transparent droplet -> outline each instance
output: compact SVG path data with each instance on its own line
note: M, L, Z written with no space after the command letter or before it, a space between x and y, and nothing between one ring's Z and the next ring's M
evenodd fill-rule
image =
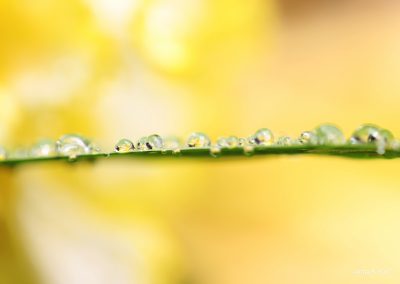
M235 136L230 136L228 137L222 137L217 140L217 145L221 147L226 148L233 149L238 147L239 145L239 138Z
M243 146L243 153L247 156L252 156L254 154L254 150L255 150L253 145L247 144Z
M324 124L315 128L314 132L317 136L318 142L318 144L323 145L340 145L345 144L346 140L344 135L342 131L340 129L333 125L329 124Z
M391 145L395 139L393 134L392 133L392 132L387 129L380 129L380 131L379 132L381 137L386 145Z
M314 132L310 131L305 131L303 132L302 132L298 140L301 144L313 145L317 145L318 144L318 140L317 136Z
M365 124L356 129L353 133L350 139L350 143L353 144L361 144L376 143L377 140L382 140L382 138L380 134L380 130L381 130L378 126L371 124Z
M187 146L189 147L200 148L209 147L211 143L210 139L209 138L206 134L199 132L195 132L190 135L187 141Z
M5 150L6 149L0 146L0 161L3 161L7 159L7 151Z
M174 149L173 150L173 154L176 155L180 155L181 153L181 148L176 148Z
M119 153L123 153L132 152L135 148L133 143L131 140L124 138L120 140L119 140L117 144L115 145L114 150L115 152Z
M238 142L238 146L241 147L245 146L247 143L247 139L245 138L239 138Z
M59 155L70 157L68 158L73 159L80 155L90 154L90 141L87 139L79 135L73 134L63 135L56 143L56 147Z
M41 140L32 147L30 151L30 156L35 157L53 157L58 155L55 142L54 142L50 140Z
M147 144L146 142L147 149L151 150L155 150L162 149L163 147L163 140L160 135L154 134L152 135L150 135L147 139Z
M288 136L283 136L279 137L276 143L277 145L282 146L289 146L293 145L293 143L292 139Z
M163 148L167 150L173 150L180 147L181 146L181 142L178 137L173 136L169 136L165 138L164 139Z
M273 144L274 140L274 137L272 131L266 128L261 128L263 129L259 129L254 135L250 136L248 140L250 144L254 144L258 145L267 146Z
M213 145L212 147L211 145L210 151L210 155L214 157L217 157L221 155L221 147L217 145Z
M147 150L148 150L147 144L148 142L148 137L142 137L138 140L137 145L137 149L142 151Z

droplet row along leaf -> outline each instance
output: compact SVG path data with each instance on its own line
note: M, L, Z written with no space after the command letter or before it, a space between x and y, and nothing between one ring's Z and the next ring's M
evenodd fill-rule
M206 157L268 155L289 154L314 154L337 155L349 157L380 157L391 158L399 156L400 143L390 131L371 124L365 124L356 129L347 142L341 130L332 124L325 124L317 127L313 130L302 132L297 139L286 136L281 136L276 139L269 129L263 128L246 138L240 138L236 136L220 137L214 145L206 134L199 132L195 132L191 134L184 145L175 137L163 138L156 134L140 138L136 143L126 138L119 140L114 148L114 153L102 152L100 148L87 139L79 135L72 134L63 136L54 143L50 140L43 140L29 149L18 149L14 152L8 153L0 146L0 165L12 165L36 161L59 160L67 160L71 161L88 159L92 160L102 157L131 156L138 157L155 157L159 156L170 157Z

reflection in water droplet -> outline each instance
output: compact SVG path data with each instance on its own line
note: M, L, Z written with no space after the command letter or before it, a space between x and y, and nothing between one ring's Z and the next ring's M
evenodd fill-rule
M374 143L378 140L380 139L380 129L378 126L371 124L364 124L357 128L353 133L350 139L350 143L353 144L363 144Z
M317 145L318 143L318 139L315 133L310 131L306 131L302 132L298 140L301 144L313 145Z
M41 140L32 147L30 151L30 156L35 157L52 157L57 156L57 152L56 145L53 141L49 140Z
M148 150L147 144L148 142L148 137L142 137L138 140L137 145L137 150L142 150L140 151Z
M211 142L209 138L206 134L199 132L195 132L190 135L187 141L187 146L190 147L201 148L210 146Z
M288 136L282 136L280 137L279 137L276 143L277 145L282 146L291 146L293 144L292 139Z
M152 135L150 135L147 139L147 144L146 142L147 149L152 150L158 150L163 148L163 140L160 135L154 134Z
M81 155L90 154L90 141L83 137L79 135L73 134L63 135L56 143L56 146L58 154L63 156L67 156L71 159L75 159L77 156Z
M247 143L247 139L245 138L239 138L238 143L239 146L242 147L246 145Z
M274 140L274 137L272 131L266 128L261 128L263 129L260 129L253 135L249 137L248 141L250 144L254 144L258 145L267 146L273 144Z
M340 129L333 125L329 124L324 124L315 128L314 132L316 135L318 140L318 144L323 145L340 145L345 144L346 140L344 135L342 131Z
M114 149L115 152L120 153L125 153L133 151L135 148L133 143L131 140L124 138L120 140L119 140L115 146Z
M6 160L7 158L7 151L5 150L6 149L0 146L0 161Z
M98 154L102 153L102 151L100 147L96 144L92 142L89 145L90 153L93 154Z
M213 145L212 147L211 145L210 151L210 155L214 157L217 157L221 155L221 147L217 145Z

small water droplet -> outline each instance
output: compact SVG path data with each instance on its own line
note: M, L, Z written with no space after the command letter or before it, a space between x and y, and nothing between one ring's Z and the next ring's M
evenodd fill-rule
M58 154L60 155L69 157L70 159L74 159L78 156L81 155L90 154L90 141L87 139L79 135L73 134L68 134L63 136L56 142L56 146Z
M232 149L239 147L239 138L235 136L231 136L227 137L222 137L217 140L217 145L223 148L227 148Z
M142 137L138 140L137 145L137 150L144 151L144 150L148 150L148 137L146 136L144 137Z
M20 159L24 159L29 158L30 154L29 150L23 147L19 147L14 149L8 153L8 159L16 159L16 160Z
M30 150L30 156L35 157L52 157L57 156L57 151L55 142L54 141L45 139L47 140L42 140L35 144Z
M0 161L3 161L7 159L7 151L5 150L6 149L0 146Z
M276 143L277 145L282 146L289 146L293 145L293 143L292 138L291 138L288 136L282 136L280 137L279 137Z
M115 152L119 153L123 153L132 152L135 148L133 143L131 140L124 138L120 140L119 140L115 146L114 149Z
M221 154L221 147L217 145L213 145L212 147L211 145L210 151L210 155L214 157L219 157Z
M310 131L305 131L301 133L299 139L298 138L299 143L303 144L312 145L317 145L318 143L318 138L316 134L314 132Z
M245 138L241 138L243 137L239 138L238 142L238 146L241 147L245 146L247 143L247 139Z
M92 142L89 145L90 153L93 154L93 155L102 153L102 151L100 147L96 144Z
M146 145L148 149L154 150L158 150L163 148L163 140L160 135L154 134L152 135L151 135L147 138L147 142Z
M315 128L314 132L316 135L318 140L318 144L323 145L341 145L346 143L346 141L345 137L343 133L340 129L335 126L331 124L324 124Z
M211 144L211 142L209 138L206 134L199 132L195 132L190 135L187 141L187 146L189 147L200 148L209 147Z
M254 150L255 150L254 146L249 144L247 144L243 146L243 151L244 155L248 156L252 156L254 154Z
M250 144L254 144L258 145L267 146L273 144L274 140L274 137L272 131L266 128L261 128L263 129L259 129L256 133L249 137L248 141Z

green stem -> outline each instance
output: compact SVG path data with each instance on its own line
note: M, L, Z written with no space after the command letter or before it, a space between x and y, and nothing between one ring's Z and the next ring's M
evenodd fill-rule
M254 148L252 156L292 155L297 155L301 154L308 155L330 155L351 158L375 158L388 159L400 157L400 151L396 150L388 150L382 155L378 154L374 145L352 145L330 146L319 146L306 145L302 146L273 146L265 147L259 146ZM135 159L150 159L155 158L172 159L193 158L197 159L202 158L206 158L211 160L216 158L211 157L210 152L208 148L183 148L178 155L171 150L164 151L160 150L137 151L125 153L103 153L77 156L74 160L67 157L45 157L39 158L33 157L18 159L12 159L0 161L0 166L14 166L22 164L43 162L58 161L70 162L103 160L124 158ZM229 157L246 158L244 154L243 148L239 148L231 149L223 148L218 159L224 159Z

